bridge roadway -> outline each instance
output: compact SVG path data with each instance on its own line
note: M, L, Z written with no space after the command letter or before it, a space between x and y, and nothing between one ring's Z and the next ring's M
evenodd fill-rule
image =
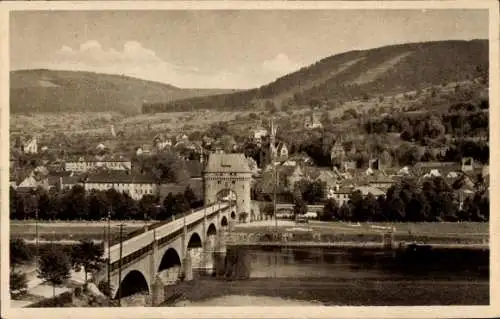
M164 287L173 284L182 277L188 280L192 277L193 270L200 269L213 268L214 264L213 254L219 247L230 226L236 219L234 203L218 202L188 213L183 217L166 223L162 222L151 225L148 230L122 242L121 263L120 259L120 242L109 247L105 247L104 256L107 260L109 250L110 279L113 297L117 297L120 289L121 297L141 291L146 291L151 294L155 282ZM95 282L107 281L107 267L94 275ZM118 272L121 264L121 279Z

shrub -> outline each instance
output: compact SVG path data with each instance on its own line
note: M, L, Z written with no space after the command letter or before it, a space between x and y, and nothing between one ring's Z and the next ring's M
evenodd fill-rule
M62 307L71 306L73 301L73 293L71 292L65 292L55 297L47 299L45 299L30 305L29 308L45 308Z

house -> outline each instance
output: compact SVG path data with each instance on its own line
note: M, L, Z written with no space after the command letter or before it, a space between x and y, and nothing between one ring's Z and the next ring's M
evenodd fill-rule
M28 138L25 142L22 143L22 151L25 153L31 154L35 154L38 153L38 143L37 138L33 136L33 137Z
M272 193L274 188L274 184L276 181L276 187L277 191L293 191L295 183L305 178L305 174L300 166L291 166L273 165L269 165L266 169L262 176L262 190L266 193Z
M48 180L49 188L57 189L58 190L62 189L61 185L63 184L61 182L63 177L69 177L74 175L74 172L66 171L49 171L47 178Z
M307 129L309 129L322 128L322 124L319 119L317 115L313 112L311 112L310 115L306 116L304 123L304 127Z
M178 134L175 138L175 140L176 144L180 142L183 142L188 141L188 136L186 134L182 133Z
M30 189L34 189L41 188L46 190L50 189L48 178L49 173L47 169L42 166L37 167L26 177L16 186L19 188Z
M251 131L251 136L255 142L261 142L264 137L268 136L268 131L264 128L256 128Z
M172 140L164 135L162 134L157 134L153 139L153 145L160 151L165 149L168 147L172 146Z
M136 155L139 156L148 156L154 154L154 151L151 145L145 144L136 148Z
M349 160L348 161L344 161L342 162L343 166L342 169L343 167L344 172L350 171L351 170L355 170L357 166L357 165L356 161Z
M326 195L327 199L334 199L340 207L349 202L350 196L354 189L355 188L347 186L342 186L338 184L329 189Z
M306 177L309 181L319 181L325 183L325 193L331 188L335 186L341 178L336 172L329 169L324 168L310 167L305 167L304 170Z
M211 147L215 140L212 138L207 136L203 136L202 141L202 146L206 148L207 148Z
M121 171L131 170L132 166L131 160L123 158L103 157L92 157L90 158L82 157L77 158L65 161L64 166L65 171L80 172L85 172L94 169L101 168L109 170L123 170Z
M464 158L460 163L452 162L420 162L414 165L412 169L413 175L422 178L428 178L440 176L444 178L450 178L452 179L462 175L463 174L467 174L470 176L476 176L483 173L483 165L475 164L472 158Z
M271 147L271 155L275 162L282 162L287 160L288 158L289 152L288 154L288 149L285 143L281 142L279 142L277 147Z
M133 200L140 200L145 195L157 196L158 194L159 188L155 178L151 175L141 174L133 174L123 171L101 171L101 172L90 174L83 180L83 185L86 191L96 190L105 191L110 189L114 189L118 192L128 193Z
M354 187L354 191L360 191L363 196L365 196L369 194L371 194L375 197L381 196L385 196L385 192L382 190L376 187L370 186L360 186L355 188Z
M395 184L396 184L396 180L392 178L385 176L381 174L376 174L378 175L371 176L368 179L368 186L372 188L381 190L382 192L386 192L389 188Z

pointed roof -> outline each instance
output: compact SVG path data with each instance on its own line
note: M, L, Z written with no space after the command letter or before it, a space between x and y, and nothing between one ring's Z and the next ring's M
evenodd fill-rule
M238 153L240 154L235 153L225 154L213 153L209 155L207 164L205 168L204 173L251 173L249 166L244 154Z

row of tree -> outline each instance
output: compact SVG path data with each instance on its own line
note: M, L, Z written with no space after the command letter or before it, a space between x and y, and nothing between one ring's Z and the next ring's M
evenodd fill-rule
M66 246L62 249L51 245L39 247L38 252L39 257L37 264L37 277L51 284L55 296L55 287L64 283L70 278L70 272L72 269L76 271L83 271L85 275L85 284L88 280L88 273L100 270L103 265L104 261L102 257L104 250L102 245L98 245L90 241L82 241L78 244L73 246ZM34 247L30 247L21 239L14 239L10 241L10 264L11 268L10 277L10 291L15 296L22 294L27 290L27 279L25 274L18 270L20 266L33 262L34 258L37 253Z
M360 191L356 191L351 194L349 201L340 206L335 199L327 200L319 217L322 220L338 220L359 222L370 221L420 222L453 221L489 221L489 197L486 190L478 189L473 196L466 198L461 205L460 199L456 197L451 187L441 178L434 178L423 183L422 187L418 187L412 180L405 180L389 189L385 196L376 197L371 194L363 196Z
M37 218L41 220L101 220L109 217L114 220L162 220L170 218L172 215L179 214L203 205L202 201L198 199L191 188L187 186L183 192L175 194L169 193L162 202L157 196L147 194L137 201L133 199L126 193L120 193L113 189L102 191L94 190L87 192L81 185L77 185L72 188L59 191L52 189L48 191L39 188L28 194L17 192L14 188L10 187L10 219L32 219Z

